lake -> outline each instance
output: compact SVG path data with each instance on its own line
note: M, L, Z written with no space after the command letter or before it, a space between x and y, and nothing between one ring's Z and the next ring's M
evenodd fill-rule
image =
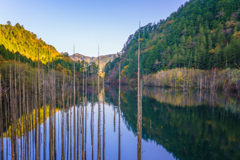
M177 159L183 160L202 159L224 159L240 159L240 109L239 99L234 94L212 93L194 90L187 92L179 90L143 87L142 96L142 108L141 115L138 114L137 97L137 89L129 86L122 86L120 94L120 100L121 104L119 108L119 88L112 86L105 86L105 90L101 89L98 95L97 88L88 87L85 91L84 98L82 91L76 97L75 105L73 105L73 96L69 95L65 102L63 108L61 101L57 100L56 104L56 108L52 114L47 114L46 120L40 120L36 134L32 122L31 116L27 116L30 121L24 121L23 126L23 132L22 136L18 135L17 150L18 159L21 159L21 155L27 159L37 159L36 156L40 156L40 159L72 159L104 159L108 160L125 159L133 160L138 159L149 160L168 159L166 160ZM6 130L11 130L5 128L3 142L3 160L11 159L11 144L10 133L6 134ZM24 133L24 126L29 127L27 128Z

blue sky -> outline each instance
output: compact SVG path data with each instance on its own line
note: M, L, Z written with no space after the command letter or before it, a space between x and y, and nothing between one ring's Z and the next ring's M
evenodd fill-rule
M69 54L73 54L73 46L75 43L75 52L90 56L97 56L98 48L98 43L100 47L100 55L110 54L120 52L129 35L134 33L138 29L139 21L141 21L141 27L151 22L157 22L161 19L166 19L170 14L178 9L180 5L185 3L186 0L124 0L117 1L113 0L51 0L0 0L0 23L5 25L7 21L11 21L14 26L17 22L24 26L27 30L33 32L41 38L47 43L49 43L55 47L59 52L68 52Z

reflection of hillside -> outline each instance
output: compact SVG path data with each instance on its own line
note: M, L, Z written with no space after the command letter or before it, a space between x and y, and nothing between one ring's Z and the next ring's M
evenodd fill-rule
M184 107L186 106L193 107L191 106L208 105L214 107L216 106L221 107L231 107L231 109L235 112L240 112L240 105L237 100L237 99L228 95L224 95L223 93L214 93L194 91L187 92L171 90L171 89L168 90L160 88L145 88L142 95L153 98L162 103L167 103L176 106Z
M238 121L233 114L229 114L225 109L217 107L216 103L213 108L203 102L196 96L198 95L192 93L191 98L185 98L186 95L181 95L181 93L173 94L169 93L161 94L155 94L158 93L145 90L143 100L142 118L143 122L142 131L142 138L147 141L153 141L158 144L163 146L168 151L172 153L175 158L187 160L194 159L240 159L240 126ZM121 97L125 97L121 101L122 118L123 118L126 125L136 136L137 132L137 101L136 96L137 92L135 90L123 89ZM110 103L116 104L117 95L116 89L111 88L112 92L106 92L112 97L108 99ZM161 101L160 96L166 97ZM184 107L175 107L177 106L186 106ZM149 98L152 96L157 98ZM209 102L205 98L206 103ZM179 102L173 102L174 100ZM171 102L171 105L167 102ZM185 103L184 101L189 101Z
M34 126L35 128L35 109L33 109L32 113L31 113L26 117L26 121L25 119L25 116L22 116L21 119L21 127L22 133L25 133L23 132L24 124L26 127L27 122L25 122L28 120L29 131L31 131L35 129ZM40 108L40 124L44 123L44 122L49 116L49 106L46 106L45 111L45 120L44 117L44 112L43 108L44 107ZM3 134L4 137L11 137L11 125L7 128L8 134L5 132ZM16 132L18 137L20 137L20 128L18 127L16 128L17 132ZM19 117L17 126L20 126L20 119ZM37 117L37 124L39 121L39 117ZM37 116L39 110L37 108ZM58 110L59 109L56 109L56 113ZM54 113L53 111L52 115Z

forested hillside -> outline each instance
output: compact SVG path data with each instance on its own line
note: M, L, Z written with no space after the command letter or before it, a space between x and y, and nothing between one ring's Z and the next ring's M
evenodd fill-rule
M150 23L147 25L140 28L141 53L140 58L141 76L153 74L159 71L165 71L170 69L179 68L210 70L214 68L220 70L228 68L238 68L240 65L240 0L190 0L180 7L177 11L172 13L169 17L156 23ZM139 29L132 35L130 35L122 50L123 54L121 57L121 75L125 82L137 77L137 61L138 37ZM118 76L114 74L117 69L116 65L119 60L117 59L106 65L105 70L110 81L116 81Z
M56 58L59 54L59 52L52 46L45 43L42 39L37 37L37 35L29 31L25 30L23 26L21 26L18 22L16 25L12 26L10 21L9 20L7 25L0 25L0 44L5 46L5 48L14 53L18 52L23 55L34 60L38 57L38 52L39 54L39 59L44 63L48 62L48 57L50 61L51 61Z
M13 26L9 20L6 25L0 25L0 63L2 66L6 65L7 67L9 62L14 62L14 60L19 61L24 64L26 64L33 68L37 66L38 57L39 58L41 66L46 69L48 68L48 61L50 69L54 69L57 71L62 72L64 68L66 75L72 75L74 68L73 66L74 62L71 58L68 53L60 53L51 45L45 43L42 39L37 37L37 35L27 30L22 26L18 23ZM96 78L96 74L98 69L96 58L94 58L94 61L88 61L84 59L83 60L77 59L75 65L76 74L80 75L83 71L87 73ZM99 58L102 65L100 68L104 66L107 62L115 58L114 54L113 57L107 58Z

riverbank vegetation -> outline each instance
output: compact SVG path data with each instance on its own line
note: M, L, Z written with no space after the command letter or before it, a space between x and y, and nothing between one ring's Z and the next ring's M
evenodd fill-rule
M184 90L195 89L204 89L214 91L219 90L232 91L236 91L240 96L240 70L238 69L231 69L229 68L221 70L216 69L208 70L193 69L181 68L174 68L176 69L172 69L164 71L158 71L158 72L154 74L150 74L144 77L144 85L151 86L167 87L174 88L180 88Z

